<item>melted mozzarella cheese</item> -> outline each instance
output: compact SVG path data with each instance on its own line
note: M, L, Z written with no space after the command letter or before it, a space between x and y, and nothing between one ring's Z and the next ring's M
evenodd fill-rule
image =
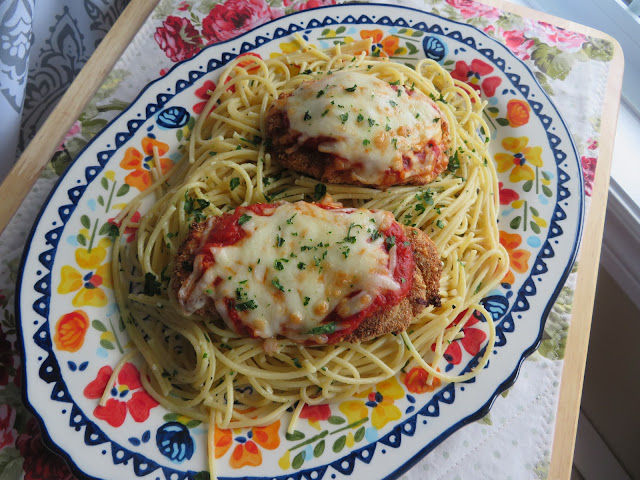
M401 85L396 88L372 75L357 72L341 71L314 82L307 82L298 87L287 100L285 109L292 129L300 133L297 141L302 144L311 139L320 138L319 151L337 156L349 161L344 169L355 169L356 174L363 183L380 184L385 172L389 170L410 174L426 169L415 158L414 153L421 151L430 140L440 138L442 133L441 115L435 103L419 91L407 91ZM402 156L412 160L408 171Z
M247 235L235 244L223 247L209 247L216 262L204 272L194 271L194 287L184 307L188 313L192 313L205 304L208 298L212 299L220 316L233 328L233 323L225 304L225 299L233 298L240 320L253 331L256 336L267 338L279 335L294 339L308 338L309 332L320 324L335 309L343 319L367 308L380 293L399 290L400 286L393 277L390 258L396 253L394 245L388 254L384 247L385 237L377 234L379 227L393 219L392 213L359 209L339 209L329 210L304 202L278 206L272 216L262 216L246 212L252 218L241 225Z

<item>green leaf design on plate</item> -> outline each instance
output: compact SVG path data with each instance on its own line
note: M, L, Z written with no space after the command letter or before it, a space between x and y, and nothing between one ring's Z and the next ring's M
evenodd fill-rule
M85 246L87 245L86 238L83 234L78 234L76 238L79 244L83 246Z
M102 177L100 182L101 182L102 187L106 190L110 189L109 188L109 184L107 179L105 178L107 177Z
M292 462L292 467L295 469L299 469L303 464L306 456L306 452L303 450L295 456Z
M545 185L543 185L542 188L542 190L545 196L550 197L554 196L553 195L551 189Z
M285 438L290 441L296 441L305 438L305 434L300 431L296 430L292 433L288 433L288 431L285 435Z
M512 219L510 223L510 227L513 229L518 229L521 223L522 219L522 217L520 216L518 216L513 219Z
M178 414L174 413L168 413L163 416L163 420L166 422L172 422L177 421L178 417Z
M531 221L530 224L531 229L537 234L540 234L541 230L537 223L535 221Z
M342 26L341 26L336 29L336 34L340 34L346 31L346 27Z
M82 215L80 219L82 226L88 229L90 229L91 225L91 222L88 216L86 215Z
M496 121L499 125L504 126L509 126L509 121L505 118L497 118Z
M525 182L522 187L525 192L529 192L532 188L533 184L533 180L529 180Z
M129 185L125 183L119 188L116 194L117 197L120 197L125 195L129 192L130 188L130 186Z
M325 441L323 438L314 448L313 453L316 458L320 457L324 451L325 447Z
M332 447L332 449L335 453L339 453L344 447L346 443L346 436L342 435L335 441Z
M92 323L91 322L93 328L101 332L106 332L107 330L106 325L105 327L104 323L99 320L95 319L97 320L93 320Z
M346 421L345 419L339 416L330 416L328 420L329 423L335 425L339 425L345 423Z
M100 345L104 348L108 350L114 350L115 348L113 344L113 343L108 340L104 339L103 338L100 342Z
M354 438L355 442L359 442L364 438L365 432L365 427L363 426L356 431Z

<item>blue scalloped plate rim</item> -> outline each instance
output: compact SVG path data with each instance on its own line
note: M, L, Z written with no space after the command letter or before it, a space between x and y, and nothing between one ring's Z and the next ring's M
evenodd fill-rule
M97 479L79 468L70 453L55 443L46 428L44 420L38 411L33 407L28 398L28 381L25 344L22 326L23 317L20 305L22 295L24 266L29 258L30 248L41 219L51 199L68 174L83 155L95 142L99 141L102 134L129 111L148 90L166 78L175 70L211 49L217 49L229 43L251 36L257 30L277 24L286 23L311 10L306 10L281 17L259 26L240 36L207 47L190 59L175 64L166 75L147 84L125 109L85 146L61 176L49 194L32 227L21 259L17 283L15 302L19 340L21 347L23 361L21 366L23 377L22 397L24 403L40 424L43 438L47 446L63 457L78 478ZM465 425L481 418L487 414L498 396L515 383L524 360L538 348L541 342L546 319L569 275L576 259L582 234L584 218L584 178L578 174L580 187L578 193L578 221L568 261L556 286L544 309L537 337L531 345L523 351L513 371L496 389L487 401L473 413L453 424L428 444L391 473L384 477L385 480L395 479L406 472L453 433ZM312 11L327 11L359 6L373 6L377 8L383 7L392 11L402 10L416 12L449 23L473 29L476 33L485 37L498 48L502 48L507 57L523 66L527 71L555 112L569 139L572 155L579 160L578 153L568 128L553 102L539 84L530 68L522 61L513 55L506 46L498 42L474 26L442 17L431 13L405 6L359 3L328 6L312 9ZM395 425L393 430L373 443L359 449L351 450L347 456L354 457L351 467L355 468L357 458L364 462L369 463L372 457L365 461L360 454L365 450L375 451L378 443L384 443L393 435L397 435L401 439L405 433L401 427L421 413L430 404L426 404L422 409L412 414L409 418ZM307 478L311 472L317 472L321 475L315 478L323 478L329 467L335 467L347 457L343 457L328 464L274 477L243 477L254 480L272 478L282 479L297 478L295 479ZM304 29L290 23L288 30L274 36L268 42L289 36L293 33L329 25L340 25L345 21L335 21L327 22L328 16L321 23L316 20L310 21ZM181 478L193 479L199 472L172 470L157 464L157 468L162 470L166 478L177 472ZM552 236L548 235L531 268L532 271L541 261L542 250ZM235 53L220 62L213 70L217 69L236 57ZM517 293L516 299L526 297L524 283ZM251 45L243 51L246 41L240 49L242 54L261 45ZM554 217L558 210L562 210L556 195L556 205L554 209ZM98 172L87 182L85 189L105 166L101 165ZM124 451L129 451L108 438L110 443ZM416 28L403 20L402 24L395 23L395 25ZM106 436L95 424L89 422L95 430ZM374 22L369 19L371 24L388 25L388 23ZM85 414L72 402L74 407L86 418ZM473 361L466 366L465 370L471 369ZM351 24L368 24L354 20ZM567 177L567 181L558 183L559 188L571 178ZM513 311L515 307L511 307L504 318ZM210 60L205 74L210 73ZM531 271L527 281L535 275ZM46 316L43 326L49 324ZM155 114L147 115L146 121ZM136 132L129 130L130 137ZM57 242L52 251L57 250ZM222 479L238 477L219 477ZM114 154L121 145L117 145ZM363 14L360 19L368 16ZM454 402L455 396L449 403ZM552 225L556 221L552 219ZM385 443L393 447L391 443ZM450 35L442 32L446 36Z

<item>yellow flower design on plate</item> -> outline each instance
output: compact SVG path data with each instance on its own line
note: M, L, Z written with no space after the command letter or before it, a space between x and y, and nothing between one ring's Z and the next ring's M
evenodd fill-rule
M69 265L63 266L61 270L61 280L56 291L61 294L76 293L71 304L77 307L86 306L102 307L108 304L108 300L103 288L111 288L111 282L110 263L104 261L107 255L107 248L111 243L109 239L103 238L93 249L81 248L76 249L75 258L79 269Z
M529 164L538 167L543 167L543 162L541 157L542 149L540 146L528 147L529 138L525 136L521 137L508 137L502 140L502 147L512 153L499 153L494 156L497 163L497 168L498 172L503 173L510 170L509 180L514 183L521 181L532 180L536 179L534 171Z
M342 402L339 408L347 417L349 424L357 422L367 417L371 407L371 420L373 427L379 430L383 428L388 422L399 420L402 416L400 409L394 405L394 401L403 398L405 394L404 390L395 377L393 377L376 385L376 389L369 389L354 396L366 399L368 401L357 400L353 400Z

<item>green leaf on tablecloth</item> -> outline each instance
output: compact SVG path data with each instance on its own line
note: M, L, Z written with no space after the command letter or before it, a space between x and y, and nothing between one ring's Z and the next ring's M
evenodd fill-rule
M510 391L510 389L511 388L507 389L501 393L501 396L504 398L506 398L508 395Z
M544 73L536 71L534 74L536 78L547 94L552 95L550 96L554 95L554 91L548 83L548 81L547 77Z
M106 126L108 122L106 119L98 118L94 118L79 122L82 124L81 125L82 136L86 139L91 139L95 136Z
M614 47L612 43L606 40L597 38L591 38L583 44L580 53L585 55L588 59L606 62L608 62L612 60L614 53Z
M174 14L174 10L175 8L173 0L160 0L160 1L153 11L153 19L157 19L164 20L169 16ZM200 3L206 3L205 1Z
M7 404L14 408L23 408L21 393L19 388L13 383L9 383L0 389L0 405Z
M24 460L19 451L13 447L5 448L0 452L0 480L14 480L22 477L23 473L23 464Z
M572 62L571 58L568 54L564 54L561 50L554 46L550 46L544 43L539 43L531 55L531 57L537 67L543 72L553 79L564 80L570 72L572 67Z
M121 101L123 100L114 99L107 104L99 105L97 107L98 112L114 111L121 111L125 109L129 106L129 102Z
M194 9L198 12L204 15L208 15L213 8L216 4L223 3L219 0L200 0L199 2L195 2ZM168 14L173 14L173 9L172 11ZM156 9L157 11L157 6Z

